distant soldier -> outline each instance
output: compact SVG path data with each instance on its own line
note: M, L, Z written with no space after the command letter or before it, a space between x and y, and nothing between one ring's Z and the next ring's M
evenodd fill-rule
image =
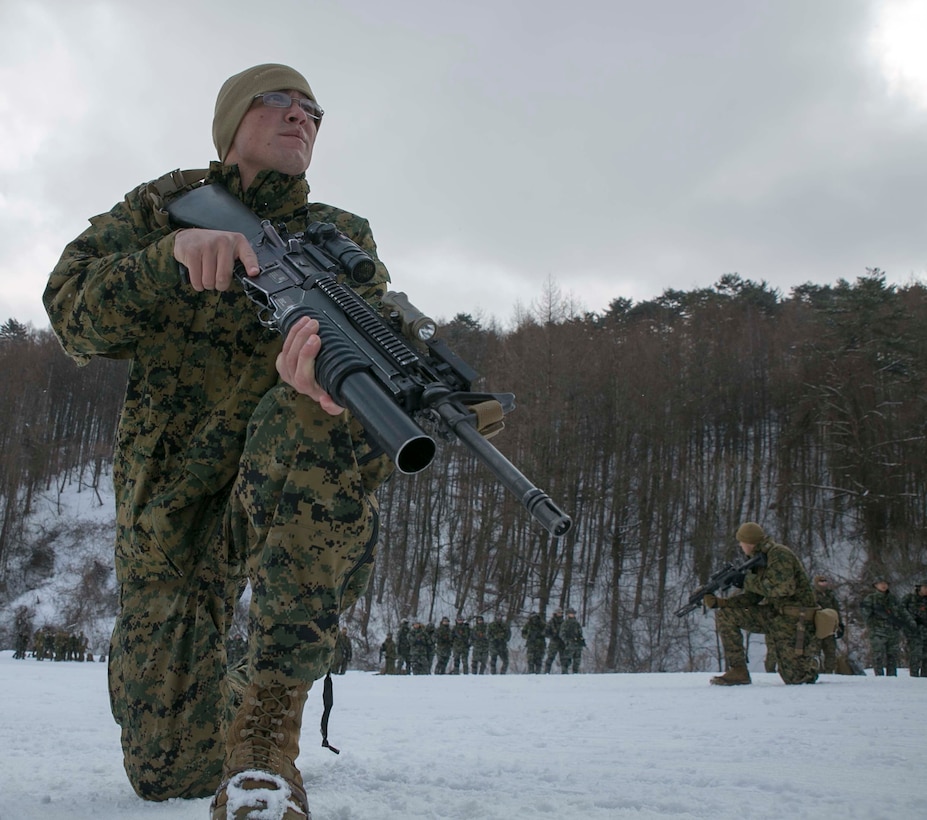
M567 610L567 615L560 629L560 637L563 643L562 668L563 674L568 674L571 670L575 674L580 672L580 666L582 650L586 645L583 634L582 626L576 618L576 611L572 607Z
M511 630L508 624L503 620L501 615L497 613L493 621L488 627L490 655L490 670L492 674L497 674L497 661L501 661L501 674L506 674L508 667L509 659L508 644L511 637Z
M451 657L453 637L451 628L449 618L445 616L441 620L439 625L436 630L435 637L436 660L434 670L436 674L445 674Z
M473 648L471 666L471 671L475 674L485 674L487 669L489 654L489 639L488 628L482 616L477 615L475 619L475 623L471 631L471 639Z
M84 662L85 657L87 653L89 643L87 638L82 631L76 639L76 650L75 659L80 662Z
M411 668L410 659L410 638L411 628L408 619L404 618L401 622L397 638L398 666L398 674L408 674Z
M391 675L396 674L397 647L393 637L392 632L388 632L385 640L381 646L379 657L381 662L385 660L384 674Z
M874 591L864 598L861 604L861 611L868 630L872 666L876 676L897 676L901 631L907 629L910 617L899 601L890 591L889 582L883 577L877 577L873 583Z
M548 640L545 673L550 673L555 659L559 656L561 671L564 671L564 665L566 662L563 654L564 644L560 636L560 631L564 621L563 610L559 606L553 614L545 629L545 636Z
M467 674L469 670L468 665L470 643L470 627L468 622L460 615L458 615L453 629L452 638L452 649L453 665L452 674L460 674L461 666L463 670L463 674Z
M337 635L332 664L332 670L335 674L344 675L353 656L353 651L350 637L348 636L346 627L342 627L341 631Z
M821 646L823 657L822 672L832 674L836 671L837 642L838 638L842 637L844 628L842 616L836 594L832 587L830 579L823 575L817 575L814 579L814 588L817 605L824 609L832 609L838 613L838 626L835 634L821 639Z
M416 620L412 626L409 640L410 646L410 670L413 675L423 675L430 674L430 670L428 662L430 652L428 635L422 623Z
M428 649L427 666L430 675L434 665L436 640L436 628L434 622L430 622L424 626L428 643Z
M33 653L35 658L41 661L45 659L46 647L46 633L44 629L38 629L34 635L34 648Z
M914 586L914 590L903 597L902 604L914 623L914 627L909 634L909 668L911 677L927 677L927 579L922 579Z
M525 641L528 669L528 673L535 674L541 674L546 646L545 631L545 620L539 611L531 614L522 629L521 634Z
M14 659L26 659L31 630L31 619L28 608L24 606L19 606L16 612L15 622L14 626L15 632L15 646Z

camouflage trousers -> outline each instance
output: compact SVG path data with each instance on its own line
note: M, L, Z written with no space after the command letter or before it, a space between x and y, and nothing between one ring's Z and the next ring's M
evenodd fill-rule
M871 662L875 675L880 676L886 675L891 676L896 676L900 653L900 639L897 631L871 630L869 636Z
M797 649L799 619L778 614L772 606L748 606L744 607L724 607L716 610L716 628L722 643L727 668L746 667L746 658L743 631L765 635L767 644L774 651L779 675L786 684L813 683L817 678L817 656L820 642L815 638L813 624L808 623L802 641L802 649Z
M552 639L549 641L545 665L545 672L550 673L552 669L555 660L559 657L560 666L562 672L567 661L564 642L558 639Z
M152 557L152 572L146 576L144 551L152 545L117 543L117 576L120 588L120 609L112 636L109 667L110 698L114 716L121 727L125 769L136 792L145 799L193 798L213 795L221 777L227 727L233 717L234 700L228 684L226 638L233 611L248 579L252 586L245 674L249 682L308 687L329 669L336 641L339 614L363 593L372 571L377 533L377 511L372 492L391 468L385 458L374 458L365 465L347 416L323 418L315 403L280 384L265 395L252 416L235 480L225 491L197 503L195 516L174 508L180 527L159 522L163 541L172 530L186 545L197 544L181 572L165 573L163 555ZM120 527L119 540L129 541L148 526L140 518L133 528Z
M908 638L909 669L912 677L927 677L927 628L923 627L919 627L917 631Z

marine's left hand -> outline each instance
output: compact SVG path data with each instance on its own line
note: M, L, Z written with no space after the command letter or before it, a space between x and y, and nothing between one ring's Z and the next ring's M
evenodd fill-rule
M281 378L299 392L317 401L323 410L330 415L338 415L344 411L318 383L315 377L315 360L321 348L321 340L318 334L320 324L315 320L305 316L293 326L285 339L283 347L276 361L276 368Z

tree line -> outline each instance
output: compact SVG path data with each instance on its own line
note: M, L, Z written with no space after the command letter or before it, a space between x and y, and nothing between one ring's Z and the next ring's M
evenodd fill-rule
M766 284L728 274L710 288L676 291L636 304L618 297L601 313L578 312L554 283L507 328L460 313L441 330L448 345L485 376L481 389L515 392L518 405L492 443L575 519L572 531L557 541L542 531L463 446L443 442L431 467L415 476L396 475L383 487L380 559L366 596L351 613L357 632L364 636L371 621L396 626L404 616L438 621L443 615L497 613L517 623L531 612L574 606L587 629L587 668L605 671L664 671L705 668L716 648L701 619L677 620L673 610L723 561L735 557L734 530L744 520L758 520L774 538L793 547L810 571L834 574L846 594L860 595L869 572L887 572L903 579L923 572L927 486L925 350L927 343L927 291L922 285L890 286L883 272L873 268L853 282L795 287L786 297ZM49 330L31 330L10 319L0 330L0 421L0 600L3 604L5 555L21 547L21 527L35 494L80 478L91 486L111 462L113 437L126 377L126 363L97 360L79 370L66 358Z

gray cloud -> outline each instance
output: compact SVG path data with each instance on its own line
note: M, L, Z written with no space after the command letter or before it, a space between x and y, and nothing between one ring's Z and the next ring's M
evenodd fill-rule
M728 271L788 289L807 280L825 284L882 266L897 283L922 274L927 264L919 222L927 165L922 158L927 112L887 90L869 44L881 2L856 0L778 0L771 2L657 0L653 2L517 0L446 5L425 0L277 2L263 10L239 0L193 4L170 0L156 9L115 2L80 4L39 1L0 9L0 154L0 315L46 324L39 300L47 271L90 215L107 209L134 185L176 167L199 167L213 157L209 126L216 91L226 76L252 63L289 62L307 73L327 112L309 175L315 196L368 217L395 284L424 309L447 318L460 310L505 319L537 298L551 277L589 310L604 310L612 298L647 299L669 288L707 287Z

